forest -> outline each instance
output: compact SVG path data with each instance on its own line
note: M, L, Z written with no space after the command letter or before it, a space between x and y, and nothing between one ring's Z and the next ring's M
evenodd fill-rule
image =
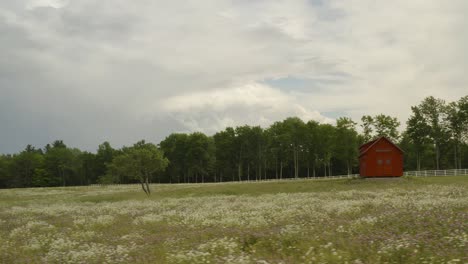
M22 152L11 154L0 154L0 188L38 187L122 183L141 183L145 192L150 192L149 188L144 188L150 183L192 183L257 180L308 177L317 177L358 173L358 146L376 137L385 136L397 143L404 151L404 170L449 169L468 168L468 95L452 102L430 96L410 109L411 113L404 130L399 129L402 124L397 118L383 114L373 116L363 115L359 124L347 117L338 118L335 124L321 124L314 121L305 122L297 117L292 117L276 122L269 127L249 126L228 127L210 136L200 132L189 133L172 133L157 145L143 140L131 146L125 146L119 149L106 142L99 145L95 153L69 147L61 140L57 140L40 149L28 144Z

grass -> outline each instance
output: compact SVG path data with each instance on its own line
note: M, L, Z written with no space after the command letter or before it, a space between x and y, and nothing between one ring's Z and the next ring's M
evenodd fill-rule
M379 179L308 180L242 183L163 185L152 185L152 196L147 198L137 185L93 187L44 188L0 190L0 263L468 263L468 176Z

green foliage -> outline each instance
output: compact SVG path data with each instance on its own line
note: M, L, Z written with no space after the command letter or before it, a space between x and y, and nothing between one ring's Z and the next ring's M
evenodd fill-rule
M407 122L407 126L406 133L403 137L409 139L413 146L413 151L416 155L416 166L419 171L421 168L421 161L422 153L425 147L429 142L430 126L426 124L425 120L419 108L417 107L411 107L413 113L410 117Z
M32 177L32 182L31 186L34 187L55 186L53 185L57 185L53 183L55 182L50 182L52 181L50 180L54 178L49 174L47 170L42 168L36 168Z
M98 178L97 183L103 185L108 185L116 183L118 183L118 179L116 179L116 176L112 173L108 173L110 174L103 175Z
M17 155L13 156L12 165L11 169L16 172L15 175L13 184L17 186L22 187L32 186L32 182L34 175L35 170L39 168L43 165L44 160L43 155L30 146L29 146L23 151Z
M446 109L447 113L446 120L449 132L454 149L454 160L455 168L462 168L461 161L462 163L462 155L461 146L462 142L467 143L468 139L468 96L466 96L461 98L458 102L452 102L448 104Z
M400 123L397 118L382 114L380 114L373 117L366 115L361 118L363 131L364 135L365 142L375 138L384 136L395 142L399 139L400 136L398 130Z
M356 124L355 122L348 118L339 118L337 121L335 143L335 148L334 150L336 159L346 162L347 174L352 174L352 167L357 165L358 147L358 134L355 128Z
M180 183L181 182L187 182L188 172L187 154L188 144L188 140L189 136L186 134L181 134L175 133L170 135L159 144L165 156L171 161L166 171L166 177L171 183L174 182Z
M81 152L77 149L71 149L67 147L61 142L56 142L48 149L44 155L44 166L49 175L53 175L54 178L49 180L53 186L61 185L64 186L72 184L76 182L77 171L80 166L80 162L78 158Z
M6 155L0 155L0 188L5 188L9 187L10 171L11 157Z
M319 164L323 164L324 174L322 175L332 175L332 159L335 153L335 149L336 129L335 127L329 124L320 125L318 131L319 135L319 141L317 142L318 150Z
M373 135L373 124L374 122L373 117L369 116L370 115L366 115L361 118L363 131L363 137L365 142L369 141L372 139Z
M115 157L112 162L108 164L108 168L111 173L115 175L127 176L140 182L145 193L150 194L149 183L157 174L165 170L169 163L168 159L163 156L163 152L155 145L151 143L147 143L144 141L139 141L131 147L124 147L121 154Z
M112 162L114 156L118 154L116 150L111 146L109 142L106 141L98 146L98 149L95 158L96 161L94 170L95 176L101 176L105 174L106 174L106 164Z
M199 181L204 182L206 177L212 170L214 166L214 156L215 148L213 140L204 134L197 132L189 135L188 139L187 158L189 177L195 178L195 183Z
M468 168L468 96L464 96L457 101L447 103L443 100L428 96L418 105L411 107L411 116L406 122L406 130L400 134L399 127L400 123L396 118L382 114L373 116L365 115L361 118L362 131L356 131L356 122L346 117L337 118L335 125L323 124L310 120L306 122L296 117L290 117L274 123L267 128L246 125L235 127L229 127L210 136L197 132L189 134L183 133L169 134L158 146L144 141L138 142L131 147L114 148L106 141L99 145L95 153L68 147L61 139L46 145L42 150L29 145L21 152L10 155L0 155L0 188L25 187L64 186L118 183L144 183L154 181L165 183L215 182L307 177L318 177L332 175L352 174L358 172L358 147L369 140L381 136L389 137L405 151L405 170Z
M235 179L237 159L236 146L236 134L234 128L229 127L222 131L216 133L213 137L214 142L215 146L215 154L216 164L215 171L218 176L218 180L221 181L228 179L233 180Z

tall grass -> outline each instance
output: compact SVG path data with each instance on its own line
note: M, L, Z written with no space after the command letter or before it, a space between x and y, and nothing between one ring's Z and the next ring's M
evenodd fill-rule
M17 189L0 191L0 263L7 263L381 263L466 263L468 234L468 178L460 176L418 178L312 181L206 184L153 185L153 194L149 198L136 186L124 186Z

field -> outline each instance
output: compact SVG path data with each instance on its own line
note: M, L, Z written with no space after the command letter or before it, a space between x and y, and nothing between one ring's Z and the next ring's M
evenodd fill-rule
M0 263L7 263L468 263L468 176L388 179L358 179L245 183L166 185L152 185L153 194L148 199L137 185L0 190Z

